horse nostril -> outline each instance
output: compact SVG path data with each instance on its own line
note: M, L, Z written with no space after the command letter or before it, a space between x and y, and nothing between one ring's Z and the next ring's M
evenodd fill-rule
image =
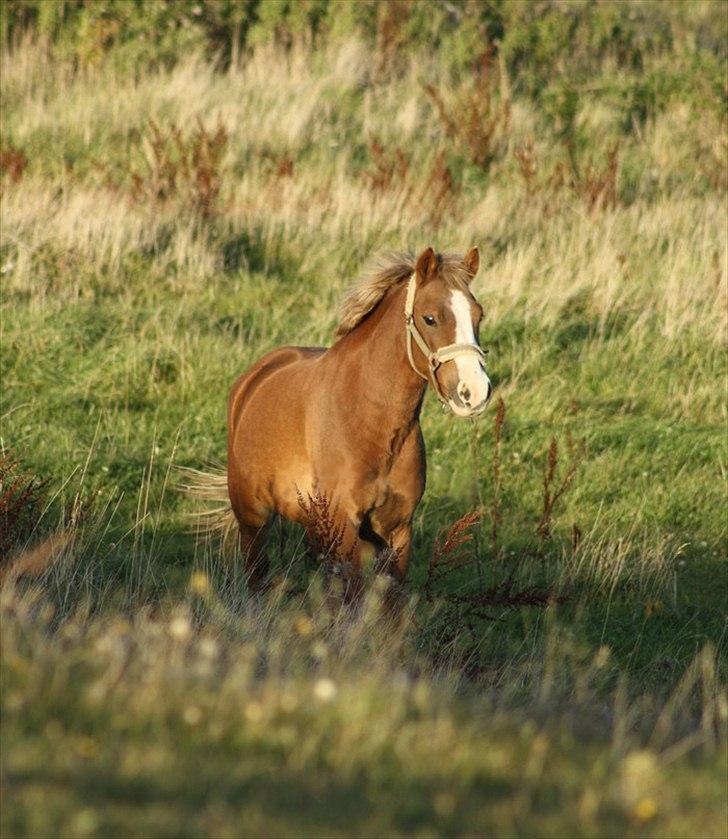
M458 387L458 392L460 397L465 404L469 404L471 393L469 389L465 384L461 383Z

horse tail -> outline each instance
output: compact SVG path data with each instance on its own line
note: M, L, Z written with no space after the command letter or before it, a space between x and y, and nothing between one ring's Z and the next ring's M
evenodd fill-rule
M195 532L200 540L213 539L219 540L226 555L230 555L235 549L238 527L236 518L230 503L227 479L227 470L223 467L216 467L208 472L186 467L176 467L181 477L178 487L185 494L200 503L199 508L192 514Z

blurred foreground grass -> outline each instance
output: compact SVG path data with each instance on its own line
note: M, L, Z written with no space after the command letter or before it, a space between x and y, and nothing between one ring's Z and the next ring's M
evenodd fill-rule
M289 607L276 602L237 604L212 590L207 576L196 574L186 601L92 617L83 608L53 629L53 610L39 591L19 594L8 585L3 594L3 779L2 836L450 836L463 834L565 836L722 836L725 828L725 760L716 738L725 725L725 698L716 692L711 652L701 653L665 704L659 707L651 696L629 696L603 647L593 657L552 626L547 660L518 660L488 689L476 689L453 667L434 668L418 646L410 619L397 628L385 625L375 589L358 617L343 616L333 626L314 586L307 599Z

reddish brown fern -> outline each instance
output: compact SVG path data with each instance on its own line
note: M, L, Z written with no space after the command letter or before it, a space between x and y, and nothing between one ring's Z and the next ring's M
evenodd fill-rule
M342 525L337 524L330 501L326 495L317 490L312 494L305 496L297 489L298 505L304 514L307 537L312 548L321 559L338 559L342 547L344 530Z
M532 585L517 589L513 581L509 579L488 588L481 593L469 595L459 595L453 594L450 598L452 602L464 607L463 615L489 619L493 617L482 610L496 607L499 608L514 609L528 606L533 607L544 608L554 603L563 603L568 601L568 597L562 594L557 594L552 587L545 587Z
M427 600L437 599L453 608L455 612L454 622L475 632L469 621L476 619L494 620L488 610L494 608L515 609L525 607L544 608L553 603L567 602L567 596L556 592L552 586L529 585L521 588L515 587L515 567L508 579L473 593L463 594L438 587L456 570L463 570L472 558L462 553L461 548L473 540L473 535L469 531L482 517L482 513L474 511L461 517L444 534L437 537L434 543L425 586Z
M407 24L416 0L398 0L394 2L376 4L377 19L376 28L375 54L377 58L376 71L377 76L385 76L391 74L392 70L400 64L400 56L408 40Z
M434 595L434 587L446 577L466 564L469 558L461 552L461 547L473 541L473 535L469 530L482 519L483 513L479 511L472 511L463 515L450 526L446 531L442 532L435 538L432 554L428 567L426 583L426 593L429 599Z
M28 165L29 161L24 152L8 143L0 149L0 174L7 175L12 182L18 182L22 177Z
M447 162L445 150L440 150L435 157L431 167L424 177L415 174L411 166L411 160L400 147L386 148L380 139L375 136L370 139L369 147L370 167L363 171L362 176L369 187L375 192L396 192L402 204L410 204L423 212L428 223L434 227L439 226L445 216L455 211L460 189Z
M446 162L446 156L444 151L440 151L436 157L428 178L425 182L422 192L422 200L428 202L429 210L429 221L433 227L438 227L445 215L453 209L456 200L459 195L460 190L449 167Z
M23 540L29 536L37 518L37 513L43 499L43 491L48 484L47 480L42 481L33 476L28 475L21 467L18 460L6 452L0 455L0 560L5 560Z
M337 523L336 510L332 506L328 497L317 489L313 494L304 495L297 490L298 505L304 514L304 525L309 543L323 567L324 572L329 583L334 579L340 580L342 601L347 602L356 600L361 592L361 574L354 562L355 541L347 551L343 551L344 539L344 525ZM329 603L335 608L339 601ZM333 588L329 585L329 596Z
M172 122L165 131L150 118L143 142L145 165L142 171L133 171L131 175L132 185L131 193L133 200L140 202L149 201L162 204L176 199L186 208L203 217L209 217L216 209L222 185L222 164L228 138L227 130L220 123L215 130L208 130L199 118L196 128L187 136Z
M570 435L567 438L570 458L563 477L557 486L556 483L559 454L558 444L556 438L552 437L547 456L543 480L543 500L541 516L536 531L539 542L539 554L543 555L545 543L551 534L553 513L555 505L568 489L573 481L582 458L583 452L577 450Z
M619 166L619 143L617 142L607 150L605 165L601 168L597 168L592 162L587 166L581 178L575 179L574 188L581 197L591 212L601 209L611 209L617 206L617 182Z
M498 75L493 47L488 47L474 63L470 85L459 95L452 109L447 106L441 93L433 84L425 84L424 89L433 104L446 134L460 149L466 153L473 164L487 171L505 146L510 127L511 106L506 90L496 97Z
M409 159L400 147L396 147L389 153L377 136L373 136L369 144L369 152L372 163L372 169L368 170L365 175L372 189L376 191L384 191L396 186L400 187L406 183L409 167Z

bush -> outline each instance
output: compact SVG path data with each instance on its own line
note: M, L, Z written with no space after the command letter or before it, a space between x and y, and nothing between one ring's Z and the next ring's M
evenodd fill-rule
M298 39L310 44L354 35L367 41L380 54L383 71L397 70L402 53L437 50L447 68L456 76L469 73L473 59L494 44L501 52L518 89L537 99L558 77L579 84L601 75L606 64L621 76L647 73L656 56L670 55L671 76L689 86L709 70L713 98L724 99L723 83L727 47L720 1L701 4L647 2L629 4L548 0L539 3L483 2L459 0L446 4L434 0L383 2L371 0L225 0L127 0L7 0L0 8L0 29L4 42L13 41L30 30L79 63L96 63L108 56L115 64L133 70L142 65L171 64L194 48L226 64L246 46L273 41L289 45ZM651 93L636 89L637 109L651 105Z
M10 0L3 4L0 20L3 40L11 42L28 30L49 41L63 54L82 64L96 64L109 57L118 68L133 70L143 66L171 65L181 56L195 49L203 50L210 56L218 56L225 61L245 42L248 28L253 21L258 0L214 0L210 2L195 0L163 0L157 3L146 0L100 0L90 3L79 0Z

